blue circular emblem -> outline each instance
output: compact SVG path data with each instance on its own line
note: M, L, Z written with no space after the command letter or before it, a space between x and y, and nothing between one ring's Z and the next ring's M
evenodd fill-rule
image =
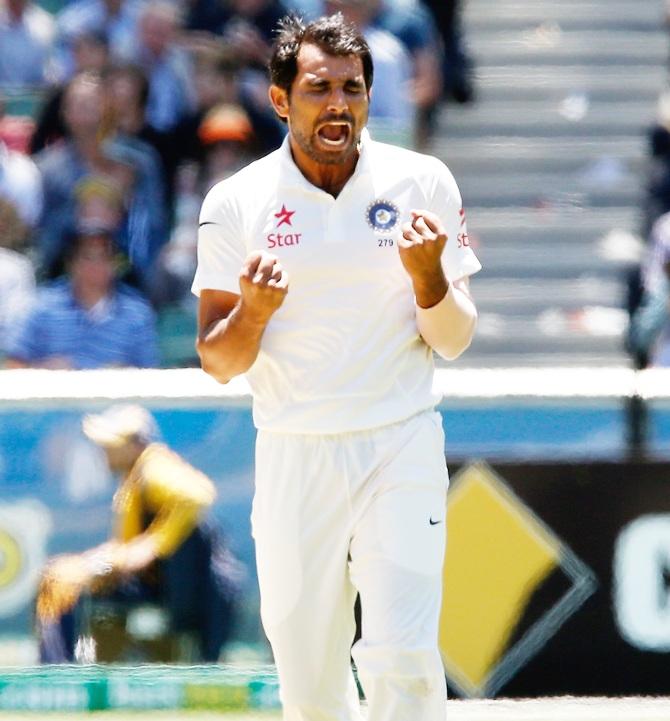
M375 230L387 232L395 227L398 223L400 214L398 209L392 202L385 200L376 200L367 207L366 214L366 219L369 226Z

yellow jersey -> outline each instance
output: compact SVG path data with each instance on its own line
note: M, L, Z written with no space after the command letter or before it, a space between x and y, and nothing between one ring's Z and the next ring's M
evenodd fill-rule
M154 443L147 446L121 484L114 496L113 505L115 516L115 537L119 542L125 543L141 535L153 537L158 557L163 558L170 556L190 534L196 526L203 510L212 505L216 496L216 490L211 480L163 444Z

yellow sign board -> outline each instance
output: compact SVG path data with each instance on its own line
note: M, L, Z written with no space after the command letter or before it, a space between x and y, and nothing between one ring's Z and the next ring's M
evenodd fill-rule
M593 591L595 584L592 573L565 545L485 464L476 464L463 469L455 479L449 495L447 515L448 542L444 568L444 598L440 622L439 642L445 669L450 680L466 696L479 697L491 695L530 658ZM564 576L559 596L551 600L538 618L529 626L526 613L535 596L555 573Z

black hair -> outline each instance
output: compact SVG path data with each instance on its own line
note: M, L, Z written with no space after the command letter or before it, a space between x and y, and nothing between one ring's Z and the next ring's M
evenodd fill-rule
M353 55L361 58L366 89L370 90L373 80L373 63L370 49L365 39L355 26L346 22L340 12L305 24L302 19L294 15L289 15L280 20L269 66L271 82L289 93L298 71L297 58L302 44L313 44L332 56L346 56Z
M75 35L72 41L75 45L82 41L94 44L109 49L109 36L105 29L99 28L101 29L90 28L92 29L84 29Z

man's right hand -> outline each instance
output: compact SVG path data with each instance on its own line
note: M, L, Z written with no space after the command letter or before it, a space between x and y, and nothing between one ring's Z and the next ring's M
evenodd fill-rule
M263 323L267 323L276 310L281 306L288 291L289 284L287 272L283 269L277 257L264 251L254 251L246 257L239 276L239 281L241 294L240 299L240 307L243 312Z
M239 278L240 295L228 291L204 290L200 294L197 349L203 369L220 383L227 383L233 378L249 370L258 356L262 337L272 316L283 303L289 286L288 275L282 268L277 257L264 251L254 251L247 256L240 271Z

